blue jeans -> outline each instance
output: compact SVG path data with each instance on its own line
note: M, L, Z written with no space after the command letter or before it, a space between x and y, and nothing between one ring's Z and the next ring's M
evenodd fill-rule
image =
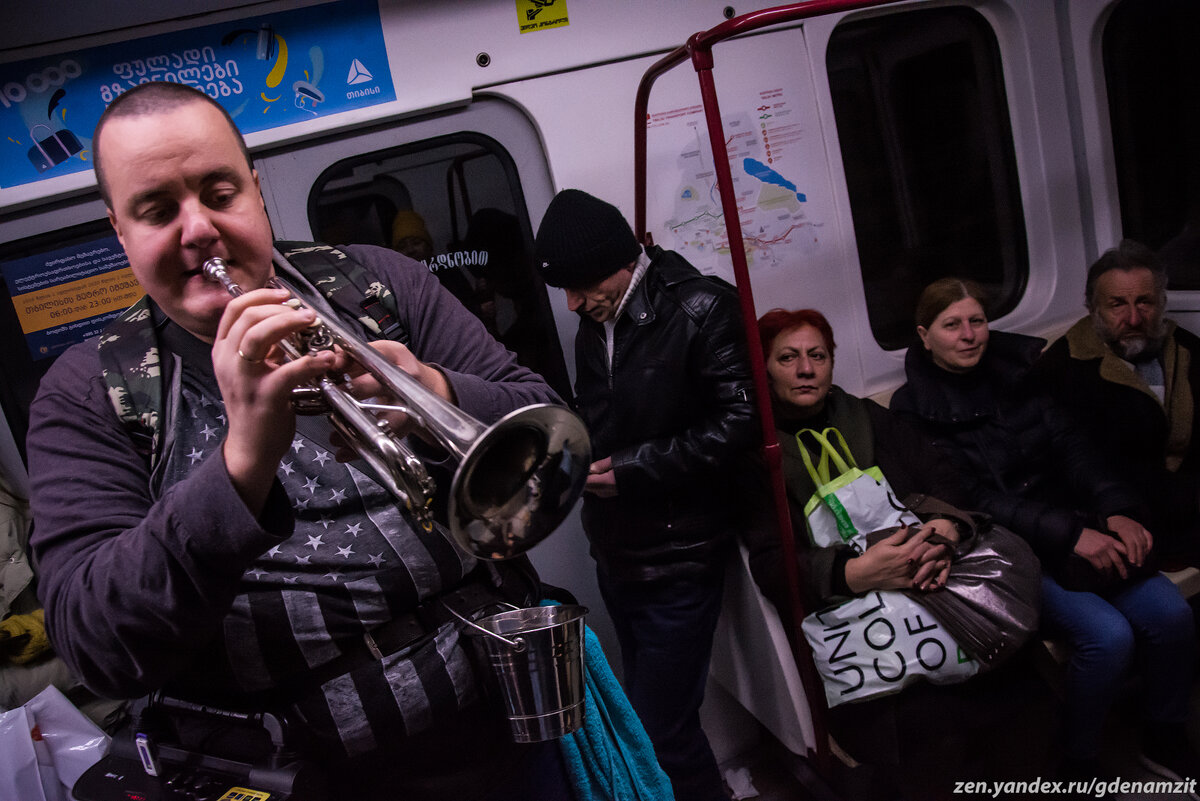
M720 612L724 575L705 580L674 580L657 583L612 581L598 570L599 587L621 645L625 692L646 729L662 768L671 780L677 801L728 801L713 752L701 727L699 714L708 674L714 630Z
M1098 754L1104 722L1132 665L1142 676L1142 716L1148 724L1182 722L1186 716L1195 659L1195 646L1192 611L1173 584L1160 574L1127 585L1107 600L1091 592L1070 592L1043 574L1043 628L1053 635L1064 635L1073 649L1067 673L1065 712L1066 757L1089 760Z

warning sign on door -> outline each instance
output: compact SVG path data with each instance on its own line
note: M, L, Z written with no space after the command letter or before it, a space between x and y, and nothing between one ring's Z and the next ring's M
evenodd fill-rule
M520 34L551 28L565 26L569 24L566 0L515 0L518 17Z

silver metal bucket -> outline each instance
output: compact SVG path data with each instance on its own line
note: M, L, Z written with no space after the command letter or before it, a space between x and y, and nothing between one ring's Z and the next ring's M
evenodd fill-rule
M510 724L512 736L516 742L536 742L556 739L579 729L584 719L584 689L583 666L585 607L574 605L519 608L480 619L470 625L484 635L476 638L476 643L489 663L497 680Z

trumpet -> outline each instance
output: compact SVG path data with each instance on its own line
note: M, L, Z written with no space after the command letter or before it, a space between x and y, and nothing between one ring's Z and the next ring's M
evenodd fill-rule
M395 365L339 321L315 308L281 275L290 265L278 250L272 250L277 273L266 285L288 291L287 306L312 310L317 317L310 328L278 343L288 359L295 360L310 352L338 348L372 376L399 402L394 404L357 400L349 391L346 378L328 375L293 391L293 405L298 414L328 414L331 424L372 470L380 482L427 532L434 524L433 501L437 484L413 449L374 412L404 412L416 427L444 448L456 464L449 493L447 527L456 545L469 555L488 560L501 560L520 555L550 534L568 514L583 489L591 459L590 440L583 422L567 408L539 403L514 410L490 426L461 411ZM201 267L206 277L223 285L235 297L245 292L229 275L223 258L211 258Z

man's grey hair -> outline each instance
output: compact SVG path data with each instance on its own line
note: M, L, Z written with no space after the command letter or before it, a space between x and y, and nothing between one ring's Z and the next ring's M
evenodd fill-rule
M1154 278L1156 295L1165 304L1168 277L1155 252L1144 245L1132 239L1124 239L1117 246L1106 251L1088 270L1085 291L1085 302L1089 312L1095 312L1095 285L1102 275L1112 270L1130 271L1143 268L1149 270Z

